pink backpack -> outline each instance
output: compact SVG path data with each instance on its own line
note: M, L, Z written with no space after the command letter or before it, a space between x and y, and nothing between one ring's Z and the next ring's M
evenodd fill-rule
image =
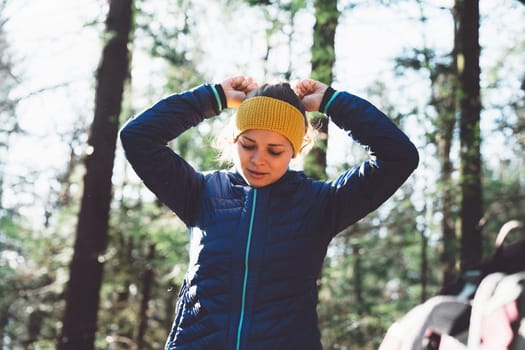
M503 248L503 242L510 231L524 226L520 222L510 221L501 228L496 241L496 251L494 255L468 271L452 285L445 288L438 295L415 307L389 328L378 350L525 350L525 238Z

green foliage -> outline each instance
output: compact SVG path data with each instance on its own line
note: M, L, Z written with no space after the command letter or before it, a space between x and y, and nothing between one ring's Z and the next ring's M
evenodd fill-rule
M180 281L187 266L187 253L186 248L188 240L187 231L180 221L164 207L155 202L142 202L142 200L122 199L119 207L115 208L112 217L110 248L106 254L105 279L101 296L102 301L99 316L98 344L102 348L128 349L131 344L137 344L138 326L142 320L147 325L144 342L151 348L162 348L173 316L174 305ZM140 313L146 287L151 287L151 294L147 303L148 308L145 316ZM153 276L153 280L148 282L144 277L149 273Z
M315 24L313 34L313 45L311 51L312 57L311 59L312 67L311 78L330 84L332 83L333 71L335 64L335 34L340 15L337 8L337 1L331 0L329 1L314 1L316 23Z
M0 220L0 329L5 331L8 321L9 308L17 297L17 289L15 284L17 277L16 267L24 258L20 255L21 247L21 243L16 238L18 227L10 217L2 217Z
M277 7L282 10L290 13L293 15L302 9L306 7L306 0L291 0L287 1L271 0L244 0L248 5L253 6L270 6Z
M499 230L504 223L511 220L519 220L525 223L525 195L523 185L524 171L520 160L502 161L497 171L492 171L485 168L486 173L484 187L484 207L486 208L483 228L484 248L484 256L489 256L494 253L496 237ZM520 238L521 236L511 233L505 242L508 243Z
M368 216L339 235L331 244L324 266L321 281L319 313L324 345L327 349L376 348L392 322L418 303L421 296L422 273L429 274L429 291L434 294L438 287L437 269L421 270L421 234L413 218L420 215L412 205L409 196L410 184L408 184L379 211ZM437 259L437 251L430 249L433 253L428 258L431 266L435 266Z
M193 58L201 56L201 50L192 30L196 27L195 20L191 15L195 3L185 0L168 0L162 9L163 15L159 16L159 9L152 7L151 2L143 1L138 2L136 6L136 29L135 36L146 42L145 46L151 57L162 59L168 66L166 91L170 92L186 90L202 82L203 78L195 67Z
M51 348L57 337L57 322L60 318L62 309L61 297L70 250L64 249L67 238L59 235L53 235L46 230L38 231L31 229L26 221L16 217L3 217L0 221L0 236L5 245L0 246L0 332L3 338L9 341L10 348L15 349Z

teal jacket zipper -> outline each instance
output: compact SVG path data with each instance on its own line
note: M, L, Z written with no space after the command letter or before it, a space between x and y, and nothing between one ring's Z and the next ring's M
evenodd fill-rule
M249 258L251 242L255 212L256 204L257 193L257 189L253 189L253 193L252 208L251 212L250 221L246 246L245 253L245 257L244 276L242 293L241 308L238 327L237 334L236 350L240 350L240 346L241 336L243 326L245 310L246 294L247 284L249 269Z

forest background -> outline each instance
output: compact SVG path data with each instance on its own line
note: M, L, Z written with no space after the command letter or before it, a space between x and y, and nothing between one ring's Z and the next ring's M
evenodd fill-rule
M286 0L253 1L117 0L40 1L32 0L0 0L0 349L161 349L170 327L176 298L187 264L187 232L179 220L152 197L125 162L116 131L130 117L164 96L207 82L218 82L232 74L249 74L261 82L311 77L372 100L408 133L420 151L421 163L414 176L379 210L339 235L331 244L319 282L319 320L325 349L375 349L393 321L493 252L495 236L500 226L511 218L525 221L524 201L525 171L525 2L519 0L453 1L395 0L358 1ZM333 178L340 170L361 162L364 152L324 119L315 115L322 135L311 156L293 165L318 178ZM200 170L220 167L211 145L213 132L222 128L232 114L228 112L188 132L171 145Z

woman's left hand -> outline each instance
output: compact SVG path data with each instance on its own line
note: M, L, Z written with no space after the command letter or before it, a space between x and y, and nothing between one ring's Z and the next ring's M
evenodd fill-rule
M296 83L294 88L295 92L301 100L307 111L312 112L318 112L323 97L328 87L327 85L318 81L311 79L303 79Z

